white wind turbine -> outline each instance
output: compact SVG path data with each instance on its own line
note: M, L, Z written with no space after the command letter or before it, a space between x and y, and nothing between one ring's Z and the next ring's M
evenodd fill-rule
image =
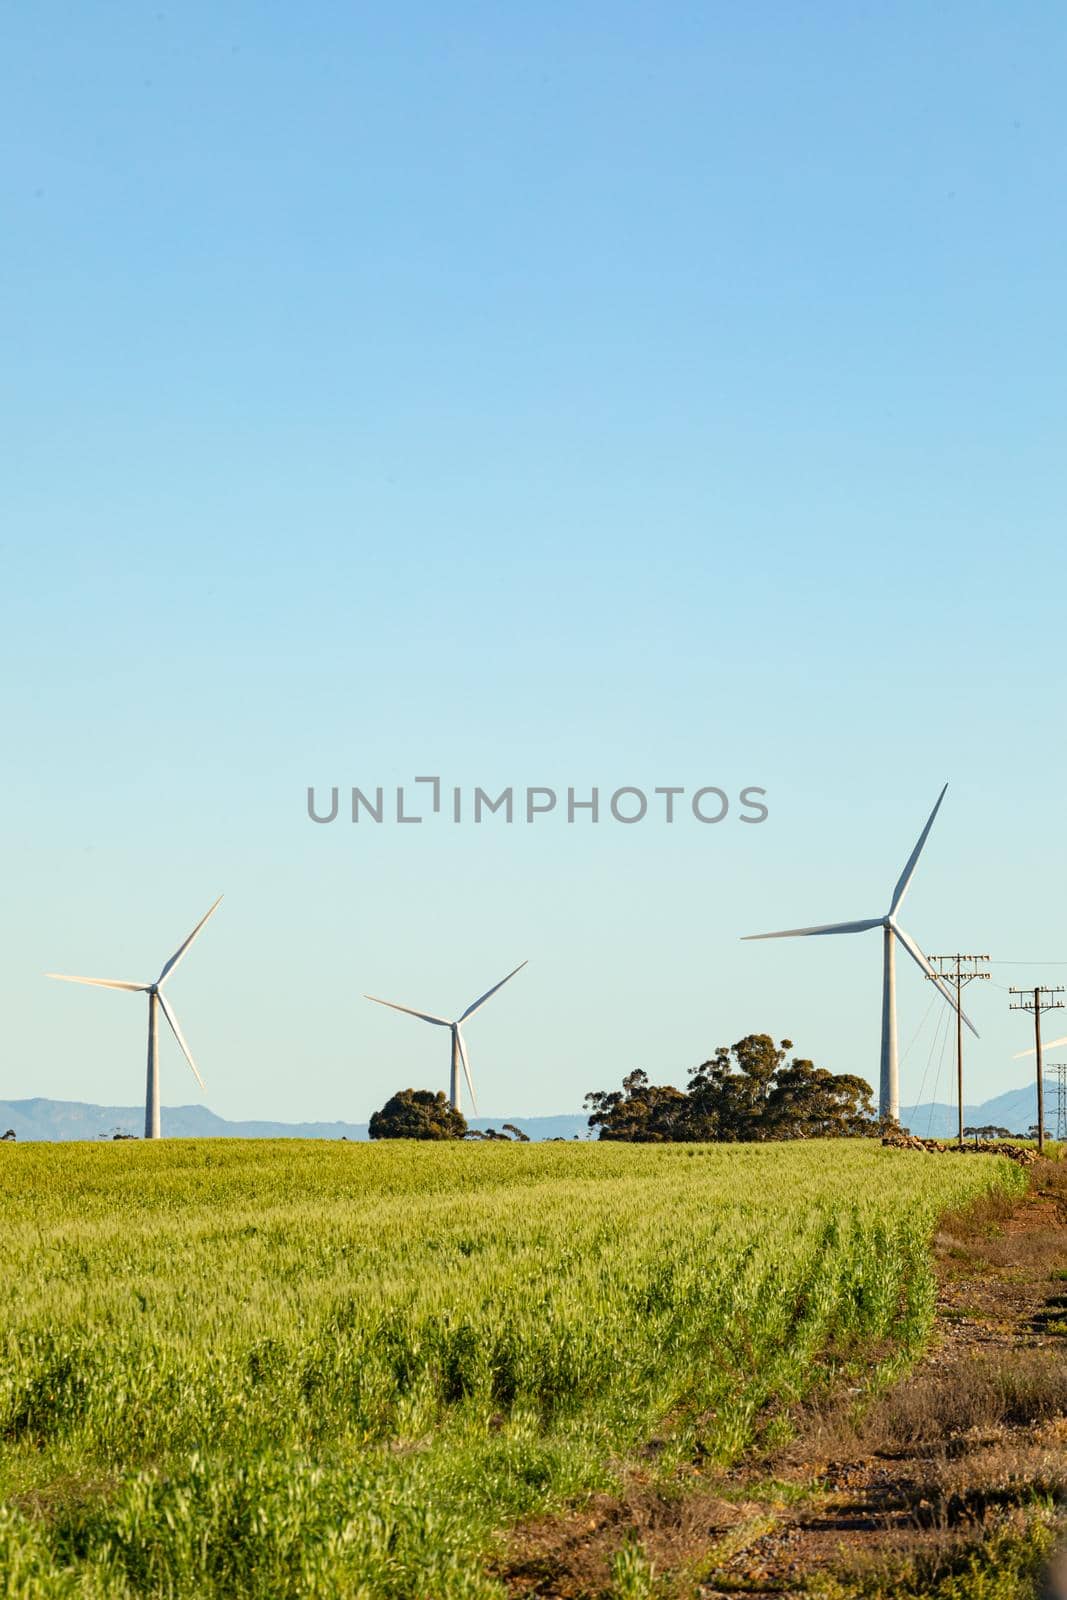
M201 1088L205 1086L183 1035L172 1007L161 990L221 901L220 896L182 944L165 964L154 983L145 984L116 980L48 973L49 978L107 988L146 993L149 998L149 1012L145 1132L145 1139L161 1138L160 1119L158 1056L158 1013L161 1008L176 1039Z
M888 912L876 918L794 929L746 937L750 939L762 939L859 933L878 927L883 928L883 995L879 1097L879 1115L896 1120L899 1115L899 1073L896 1014L895 944L899 941L955 1011L958 1003L955 996L937 974L917 944L902 928L897 920L897 913L908 889L913 873L947 789L945 784L894 889ZM961 1013L968 1027L977 1037L977 1031L965 1013Z
M526 965L528 961L524 961L504 978L470 1005L457 1020L453 1021L368 995L363 996L375 1002L414 1016L431 1024L449 1028L451 1033L450 1103L454 1110L461 1111L460 1072L461 1065L473 1108L477 1114L477 1105L466 1047L462 1032L462 1025L520 970Z

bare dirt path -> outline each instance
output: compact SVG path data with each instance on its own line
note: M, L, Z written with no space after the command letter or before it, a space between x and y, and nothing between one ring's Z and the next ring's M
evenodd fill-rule
M619 1593L610 1576L623 1546L637 1543L658 1577L655 1593L690 1600L740 1594L778 1599L809 1593L813 1579L838 1575L851 1590L850 1573L900 1572L900 1593L924 1592L910 1585L916 1572L938 1573L998 1531L1023 1526L1039 1496L1062 1503L1067 1494L1067 1163L1044 1162L1030 1169L1031 1190L1017 1201L994 1196L967 1214L946 1219L934 1243L939 1287L936 1333L928 1352L903 1380L856 1419L849 1396L837 1396L799 1415L795 1439L787 1448L714 1477L695 1465L666 1491L635 1470L622 1497L595 1496L580 1512L532 1523L517 1532L501 1572L516 1599L587 1600Z

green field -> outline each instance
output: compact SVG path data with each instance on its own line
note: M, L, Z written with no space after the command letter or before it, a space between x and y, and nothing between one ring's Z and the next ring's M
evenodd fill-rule
M912 1353L930 1327L934 1287L926 1249L935 1216L993 1186L1023 1187L1020 1170L994 1158L942 1159L856 1142L754 1146L444 1145L178 1141L172 1143L0 1147L0 1268L4 1339L0 1394L0 1565L13 1600L35 1596L464 1597L501 1595L491 1564L514 1520L612 1482L621 1462L655 1436L658 1471L696 1455L725 1462L785 1422L782 1405L851 1362L871 1377Z

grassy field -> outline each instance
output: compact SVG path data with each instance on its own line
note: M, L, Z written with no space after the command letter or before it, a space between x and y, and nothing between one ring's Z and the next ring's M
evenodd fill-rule
M177 1141L171 1143L0 1147L0 1288L4 1347L0 1384L0 1564L11 1600L61 1596L415 1597L448 1600L502 1595L491 1564L510 1523L612 1481L620 1463L655 1437L658 1470L697 1455L724 1462L785 1424L783 1406L838 1369L857 1363L872 1382L913 1351L930 1326L934 1287L926 1248L935 1216L995 1185L1022 1187L1019 1169L994 1158L942 1159L857 1142L760 1146L481 1145L443 1146Z

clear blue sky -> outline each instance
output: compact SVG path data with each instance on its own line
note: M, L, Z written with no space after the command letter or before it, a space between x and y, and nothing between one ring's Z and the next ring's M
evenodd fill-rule
M1066 962L1063 804L1065 132L1065 17L1055 4L356 6L8 6L0 23L3 197L0 528L4 738L0 1094L135 1103L143 1094L143 1003L44 981L46 968L148 978L221 889L227 898L171 990L217 1111L230 1116L364 1118L397 1085L446 1082L443 1036L362 1001L363 990L453 1013L525 956L531 964L469 1029L481 1105L492 1114L564 1111L637 1064L668 1082L746 1030L786 1033L820 1063L877 1078L879 937L743 946L740 933L879 912L943 781L951 787L908 901L906 925L926 948ZM439 771L449 784L766 786L771 813L764 826L314 827L305 816L306 785L388 784ZM1026 1027L993 984L972 995L982 1038L970 1055L975 1098L1026 1081ZM930 997L910 963L901 972L901 1044L918 1029ZM162 1064L165 1105L198 1096L169 1039ZM903 1100L918 1095L933 1020L903 1062ZM1067 971L996 967L998 984Z

